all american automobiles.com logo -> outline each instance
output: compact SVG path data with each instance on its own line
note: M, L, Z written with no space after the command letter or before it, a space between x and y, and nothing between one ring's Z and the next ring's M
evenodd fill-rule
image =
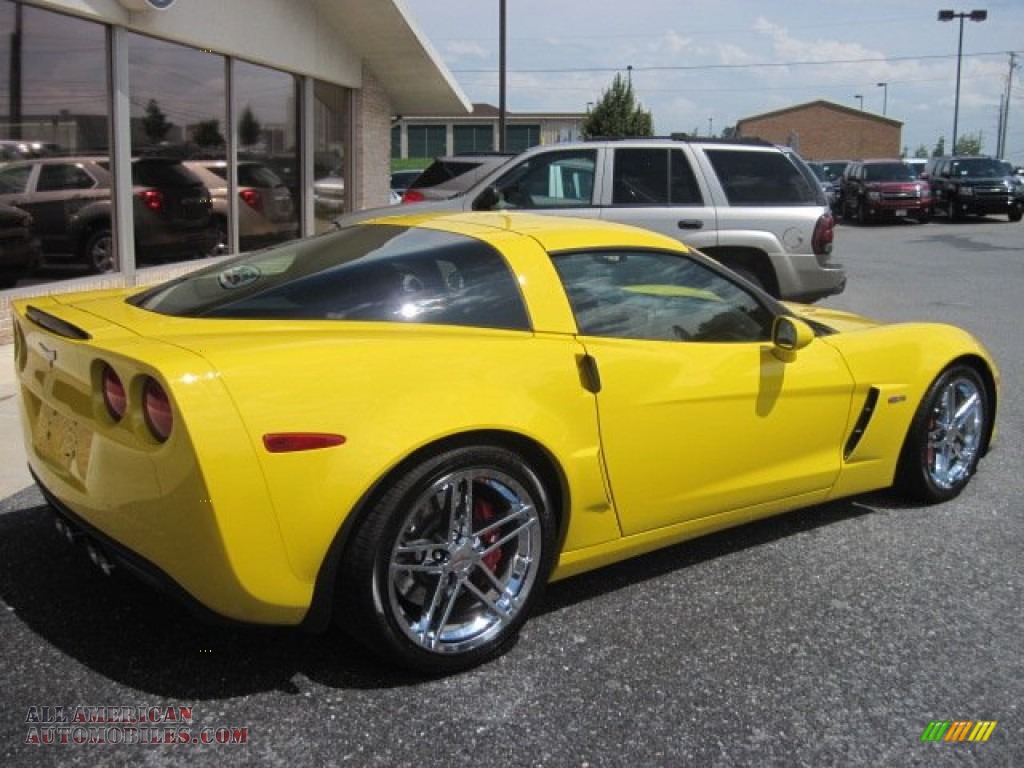
M29 706L27 712L25 745L143 745L174 744L239 745L248 744L248 728L231 726L195 727L192 706L71 706Z

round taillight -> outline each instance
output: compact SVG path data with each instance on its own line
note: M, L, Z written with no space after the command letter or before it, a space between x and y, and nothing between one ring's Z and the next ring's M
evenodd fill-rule
M159 190L151 189L147 189L139 192L139 197L145 207L150 210L158 213L162 211L164 207L164 196Z
M104 404L111 419L115 422L120 421L124 414L127 406L127 397L125 388L123 383L111 366L105 365L102 372L102 392Z
M160 442L165 442L171 434L173 423L173 415L169 398L165 390L155 379L147 378L143 386L143 415L147 426L154 438Z
M259 190L250 188L246 188L239 191L239 195L240 199L257 212L261 212L263 208L263 203L262 196Z

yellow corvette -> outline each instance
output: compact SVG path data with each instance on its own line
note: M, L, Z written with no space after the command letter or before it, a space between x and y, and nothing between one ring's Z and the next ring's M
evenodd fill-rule
M880 325L850 314L777 303L713 262L666 237L623 226L516 213L384 218L221 262L157 287L27 299L15 304L15 351L25 443L32 471L68 536L85 541L98 564L123 564L204 610L245 622L325 628L332 619L394 662L428 672L451 672L480 663L507 649L548 582L732 525L892 484L925 503L952 498L964 488L991 442L998 387L996 366L979 343L958 328L933 324Z

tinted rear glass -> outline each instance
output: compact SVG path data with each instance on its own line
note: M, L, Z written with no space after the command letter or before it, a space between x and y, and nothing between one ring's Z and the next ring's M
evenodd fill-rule
M795 205L806 206L824 204L820 188L809 171L806 177L784 153L722 149L707 149L706 153L721 183L730 205L747 205L780 206Z
M176 161L153 159L142 159L132 162L132 179L134 184L139 185L159 187L187 186L201 184L200 180L181 163Z
M458 177L480 165L480 163L466 160L450 161L437 160L426 169L408 186L412 189L416 189L434 186Z
M439 324L522 330L529 329L528 317L516 280L501 255L489 245L472 238L432 230L385 225L361 225L238 257L157 287L129 300L135 305L158 313L179 316L229 318L351 320Z

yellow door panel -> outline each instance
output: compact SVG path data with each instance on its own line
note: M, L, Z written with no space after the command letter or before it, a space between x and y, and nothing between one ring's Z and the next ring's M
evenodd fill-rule
M612 490L624 535L630 535L714 514L828 489L840 470L842 443L850 416L851 376L837 351L816 339L790 362L778 360L768 343L703 343L587 338L583 340L600 371L601 389L598 398L601 433Z

